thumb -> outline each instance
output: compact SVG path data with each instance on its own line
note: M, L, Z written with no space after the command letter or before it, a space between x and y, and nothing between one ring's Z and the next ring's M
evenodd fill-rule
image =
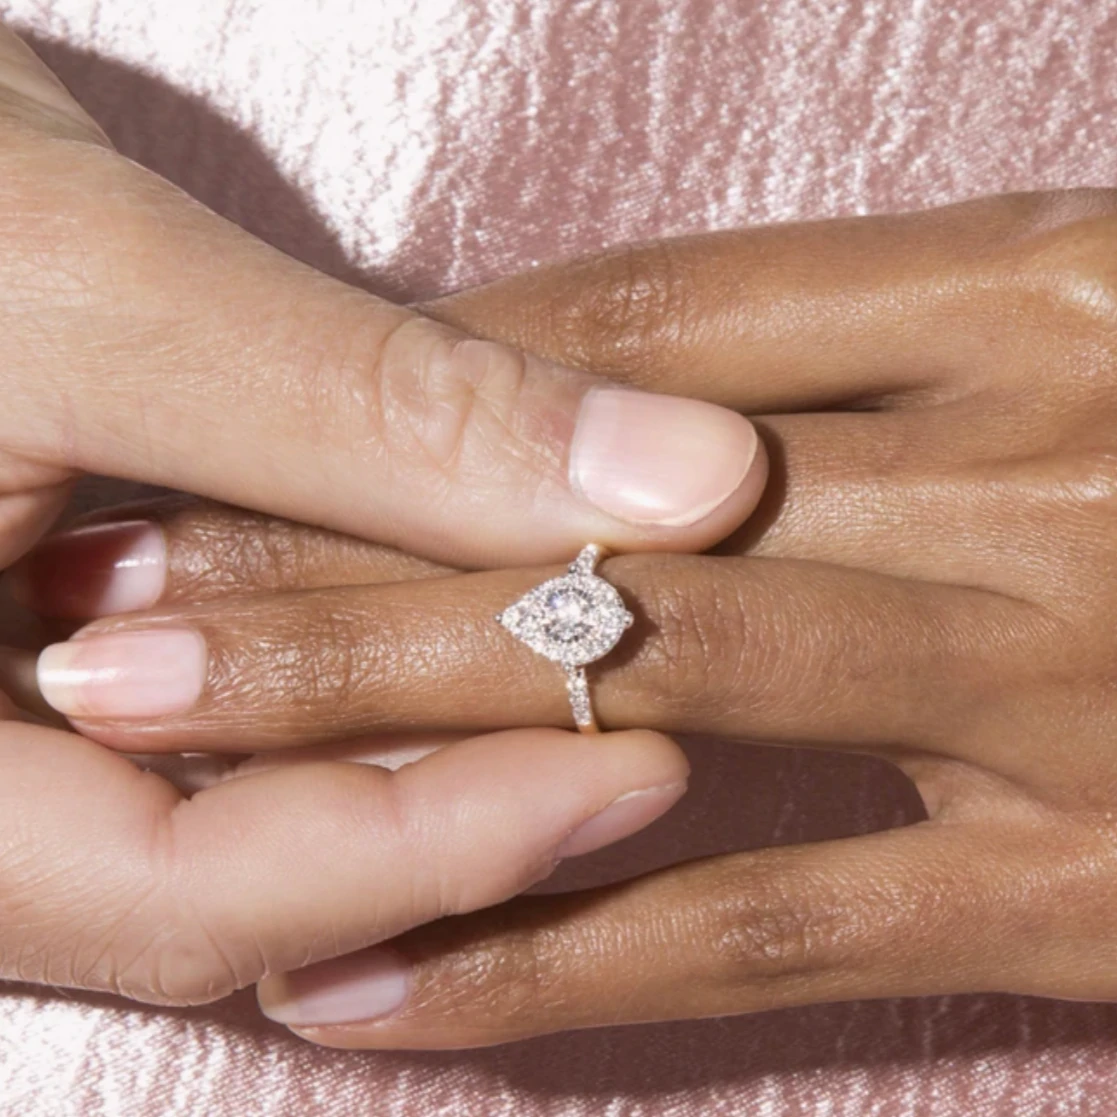
M0 250L0 324L8 345L0 381L20 403L0 418L0 450L40 463L155 483L352 533L465 566L537 561L567 556L589 539L622 549L701 550L727 534L753 509L764 482L764 460L755 431L742 416L707 403L621 388L492 342L476 339L314 272L244 233L157 177L100 145L14 124L0 113L3 246ZM30 113L50 88L54 115L64 95L41 66L30 77L24 67L18 90Z

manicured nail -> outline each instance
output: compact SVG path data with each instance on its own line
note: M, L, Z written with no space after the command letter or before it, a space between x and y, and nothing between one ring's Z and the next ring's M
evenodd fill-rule
M570 483L576 492L610 515L632 523L683 526L695 523L711 513L738 489L756 456L758 440L754 427L738 413L702 401L617 388L595 388L583 398L570 451Z
M6 578L12 597L22 604L45 615L82 619L149 608L159 601L166 583L166 545L161 527L147 521L126 521L86 526L47 537L8 571Z
M664 813L684 794L687 785L684 781L674 784L631 792L620 797L583 823L567 836L557 849L555 855L559 860L581 855L597 850L638 832Z
M410 992L410 968L404 959L391 948L379 947L350 956L313 965L301 970L265 979L258 987L258 998L262 1012L273 1021L295 1028L346 1024L373 1020L390 1015L405 1004Z
M121 631L73 638L68 642L47 646L39 656L37 670L39 689L49 705L67 717L83 719L145 719L190 709L201 693L207 673L207 647L201 634L191 629L166 628L137 631Z

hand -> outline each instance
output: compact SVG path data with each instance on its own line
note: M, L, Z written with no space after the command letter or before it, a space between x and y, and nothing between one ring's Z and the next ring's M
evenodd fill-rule
M391 946L263 982L264 1009L315 1042L348 1047L448 1047L496 1042L563 1028L743 1012L823 1000L995 990L1073 998L1116 998L1117 750L1113 749L1117 518L1117 195L1081 193L995 199L925 214L722 234L640 248L534 273L426 308L451 323L653 388L686 392L764 415L777 478L762 518L709 557L619 556L604 568L642 620L599 671L594 692L603 724L712 732L756 740L870 752L897 763L919 786L929 820L886 834L709 859L585 894L528 898L407 933ZM45 659L45 693L96 738L125 748L212 748L234 739L259 749L311 734L343 738L362 731L564 723L568 714L557 674L492 623L491 615L547 571L523 570L455 576L391 557L393 584L364 584L382 557L316 532L199 508L160 513L164 525L56 541L22 570L23 595L41 608L89 617L127 581L114 562L142 536L160 541L159 610L98 621ZM194 701L156 719L129 712L120 634L172 628L199 633L210 653ZM361 977L396 972L400 995L389 1005ZM256 593L239 596L224 568ZM99 564L98 585L81 571Z
M0 387L0 566L13 562L52 524L80 473L95 472L189 490L268 512L309 520L468 565L556 558L587 537L634 548L700 549L733 528L755 503L765 470L751 426L728 410L623 390L441 325L319 275L250 237L111 149L104 135L18 40L0 28ZM21 722L7 699L0 713L0 977L115 990L150 1001L190 1001L215 997L264 975L376 942L420 921L511 895L565 855L624 834L666 808L680 790L686 767L673 744L641 733L592 744L555 732L517 733L469 743L393 774L358 764L322 763L225 782L187 800L168 783L75 735ZM651 789L584 833L568 835L618 796ZM166 652L181 669L202 663L203 648L188 638ZM9 692L21 687L18 659L3 657ZM664 468L660 442L689 469Z

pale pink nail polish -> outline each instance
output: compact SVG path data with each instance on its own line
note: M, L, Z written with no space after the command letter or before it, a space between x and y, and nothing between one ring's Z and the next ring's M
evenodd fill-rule
M405 959L391 948L379 947L361 953L321 963L261 982L258 993L261 1010L270 1019L291 1027L307 1027L346 1024L373 1020L390 1015L404 1005L410 993L410 968Z
M66 716L79 719L141 719L158 717L189 709L201 694L207 673L208 655L204 638L196 630L170 627L79 636L66 642L46 647L38 658L37 675L40 691L49 705Z
M674 784L631 792L619 797L601 811L584 822L565 838L556 851L556 857L563 860L597 850L638 832L664 813L684 794L687 785L684 781Z
M123 521L82 527L48 536L5 574L12 597L29 608L47 615L82 619L149 608L158 602L166 586L166 546L162 529L157 524L145 521Z
M610 515L632 523L682 527L696 522L713 512L739 488L756 456L759 440L751 423L735 412L702 401L618 388L595 388L586 395L581 406L570 451L570 482L575 492Z

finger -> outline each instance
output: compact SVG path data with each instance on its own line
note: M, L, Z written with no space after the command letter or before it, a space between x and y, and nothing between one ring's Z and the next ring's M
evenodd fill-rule
M7 590L20 604L44 616L80 620L167 605L181 604L255 593L405 580L449 574L451 569L390 548L334 532L186 496L177 496L139 502L99 512L62 532L46 537L4 574Z
M241 752L378 732L569 724L570 713L560 668L530 650L493 619L524 592L561 569L477 573L415 582L257 597L97 621L64 644L52 645L39 658L38 681L48 702L96 740L133 751L231 748ZM591 690L602 725L725 734L769 741L887 747L903 741L926 745L953 740L1009 672L1026 670L1046 634L1041 621L1018 602L963 588L916 583L818 564L730 558L628 556L607 560L602 569L638 619L619 644L591 673Z
M5 853L0 869L0 977L119 992L143 1000L177 1004L212 1000L270 973L367 946L423 921L504 899L550 871L557 860L594 849L643 826L679 797L686 777L686 763L673 743L649 733L622 734L593 741L555 731L518 732L464 742L392 773L367 764L325 763L273 770L218 784L185 801L168 783L79 738L53 730L8 724L0 740L0 805Z
M127 758L143 770L160 776L184 794L191 795L227 780L253 775L279 768L335 761L370 764L393 771L468 738L460 733L384 735L289 749L261 754L173 753L131 754Z
M102 130L74 100L60 80L49 70L28 46L13 33L0 26L0 85L7 95L0 100L0 120L8 124L26 125L39 132L46 131L58 137L76 139L109 147L110 142Z
M760 424L773 458L771 481L756 515L717 547L718 554L746 554L840 564L901 578L966 585L1019 596L1023 576L1038 599L1051 592L1049 569L1052 544L1049 489L1023 486L1011 508L1005 507L988 469L975 470L973 464L998 453L998 438L1011 460L1048 452L1057 432L1021 431L1016 424L977 423L958 406L871 414L808 413L764 418ZM46 538L4 575L9 593L39 615L81 620L122 612L257 593L376 583L448 575L450 568L345 535L190 497L165 497L98 512L71 529ZM1004 530L989 532L992 501Z
M237 778L278 768L320 763L323 759L376 765L393 771L467 739L462 733L440 732L383 734L355 738L343 741L254 754L236 765L228 774L229 778Z
M456 1048L488 1045L566 1029L737 1014L840 1000L999 991L1071 995L1071 986L1062 980L1072 949L1080 962L1090 953L1067 927L1060 935L1047 887L1063 872L1100 878L1097 842L1052 845L1049 830L1039 837L1031 819L1026 824L926 825L860 838L709 859L593 891L516 899L498 908L420 928L385 946L267 979L258 988L264 1013L315 1043L344 1048ZM1086 994L1095 999L1117 995L1117 984L1106 974ZM404 1003L386 1004L377 994L391 983L410 990Z
M772 458L771 479L760 507L745 525L715 548L715 553L787 558L843 565L900 578L967 586L1034 600L1049 600L1056 589L1050 573L1059 498L1034 480L1032 462L1053 454L1062 435L1056 427L1024 430L999 399L875 413L805 413L766 417L758 422Z
M93 144L47 144L31 130L12 128L3 145L6 223L0 265L3 291L34 292L33 314L21 293L0 300L0 327L6 340L2 383L21 404L0 417L0 443L16 457L51 466L148 482L351 533L463 566L559 559L591 538L626 549L701 550L733 529L750 512L763 486L763 460L754 431L745 418L709 404L626 390L490 341L482 341L314 272L226 222L148 171Z
M6 703L11 702L21 715L30 714L34 719L61 726L66 722L43 699L36 677L36 653L23 648L0 646L0 690Z
M1028 287L1060 273L1059 230L1114 213L1114 192L1095 190L1052 195L1007 195L916 213L728 231L622 247L591 258L545 267L423 305L424 312L464 330L643 387L705 399L753 413L864 404L897 397L952 395L1011 364L1005 354L1014 344L1033 355L1049 342L1041 314L1032 330L1025 324L997 350L994 370L988 361L990 323L1008 319L1019 297L1037 297Z

